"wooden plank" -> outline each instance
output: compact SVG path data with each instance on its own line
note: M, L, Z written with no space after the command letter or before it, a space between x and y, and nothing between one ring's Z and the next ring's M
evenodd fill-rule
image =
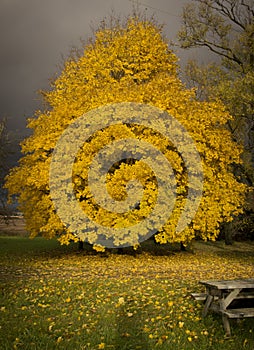
M226 309L237 296L240 292L241 290L242 289L239 288L235 289L229 293L226 297L220 300L220 306L222 310Z
M253 292L247 293L249 292L240 292L240 294L234 299L252 299L254 298L254 294Z
M191 295L193 298L194 299L198 301L205 301L207 297L207 294L205 293L191 293Z
M222 314L222 319L225 332L225 334L226 338L232 337L231 336L231 332L229 318L226 316L228 315Z
M228 289L242 288L253 289L254 287L254 279L239 279L235 280L222 280L202 281L198 282L208 287L211 287L219 289L223 289L227 290Z
M241 318L254 317L254 308L243 308L239 309L229 309L221 311L221 312L229 318Z
M202 317L206 317L206 316L211 305L213 303L214 297L210 295L208 295L206 300L204 308L202 312Z

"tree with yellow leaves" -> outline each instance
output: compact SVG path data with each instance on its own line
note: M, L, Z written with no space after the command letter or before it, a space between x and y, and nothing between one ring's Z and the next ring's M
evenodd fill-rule
M241 147L235 143L225 125L231 117L222 104L216 101L210 102L197 102L194 91L186 89L178 77L177 57L169 48L160 27L151 20L130 16L126 22L108 26L104 23L95 33L94 40L85 45L82 54L71 58L65 63L62 73L52 84L52 89L42 94L49 107L44 111L37 111L34 117L29 120L28 126L34 133L22 143L23 156L18 167L12 169L6 180L10 197L17 196L20 208L24 215L27 228L33 237L41 235L47 238L57 237L62 244L79 239L88 241L98 250L103 250L105 246L121 247L128 245L136 246L139 242L154 234L157 242L188 242L197 237L204 239L214 239L218 236L220 223L229 221L241 212L245 198L246 186L238 182L232 171L232 165L240 163ZM105 206L103 201L108 195L112 200L111 206ZM125 204L130 192L135 198L134 202ZM105 155L110 158L110 162L103 163L100 158ZM97 159L97 168L92 162ZM142 159L141 153L147 154ZM158 219L159 225L153 223Z

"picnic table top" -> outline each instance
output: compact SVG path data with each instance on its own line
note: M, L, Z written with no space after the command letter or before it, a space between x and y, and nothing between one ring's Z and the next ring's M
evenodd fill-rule
M225 289L238 289L236 288L244 289L242 288L253 289L254 287L254 278L252 279L245 279L225 280L216 280L202 281L198 282L208 287L212 287L220 290Z

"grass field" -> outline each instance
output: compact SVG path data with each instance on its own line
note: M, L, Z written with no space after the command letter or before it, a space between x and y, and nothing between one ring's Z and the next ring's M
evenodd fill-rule
M193 252L181 252L170 249L156 250L151 241L145 242L142 253L135 256L129 251L122 255L112 253L98 255L88 249L81 253L77 253L77 246L60 247L56 241L49 241L39 238L32 240L26 237L5 236L0 237L0 266L1 287L0 312L1 316L0 337L0 349L64 349L76 350L80 349L133 350L186 350L193 349L204 350L243 349L254 350L254 319L246 319L239 322L231 321L232 335L231 339L225 339L220 315L209 314L203 321L201 317L202 304L191 299L190 292L203 291L198 281L204 279L228 279L254 277L254 243L236 243L231 247L224 246L223 242L211 243L195 243Z

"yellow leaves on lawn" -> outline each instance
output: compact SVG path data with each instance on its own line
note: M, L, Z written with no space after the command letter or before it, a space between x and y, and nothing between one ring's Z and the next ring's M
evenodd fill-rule
M65 248L65 254L60 250L42 252L33 256L29 254L22 260L13 253L0 258L9 268L0 275L6 277L0 306L1 318L0 338L4 333L3 341L7 344L6 348L21 348L25 343L27 347L33 348L34 338L38 343L46 340L49 348L69 348L78 349L85 344L93 350L103 346L107 349L113 349L124 345L130 349L146 344L152 349L175 349L192 348L206 349L217 346L219 341L223 341L223 329L221 321L210 317L204 321L201 316L203 305L192 300L189 293L202 290L198 281L205 279L222 279L249 278L253 276L253 243L236 243L230 248L220 242L199 243L194 244L195 254L178 253L162 256L143 253L137 256L112 254L105 258L95 255L78 254L69 247ZM243 323L234 328L234 340L241 347L243 342L249 350L253 337L251 323ZM226 350L227 346L222 343L220 349Z

